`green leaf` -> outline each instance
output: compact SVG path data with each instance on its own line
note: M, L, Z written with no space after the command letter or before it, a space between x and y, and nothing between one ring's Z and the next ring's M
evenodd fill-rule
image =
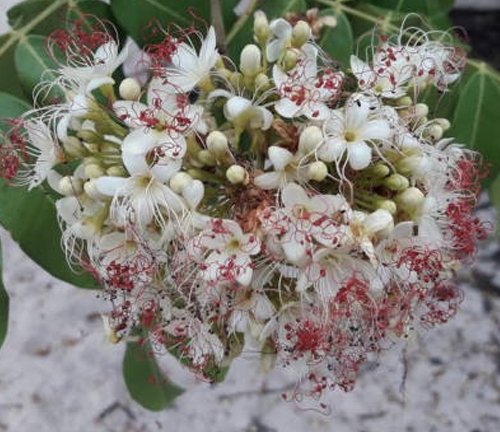
M431 15L448 12L452 9L455 0L368 0L371 4L396 11L405 12L410 12Z
M491 164L489 178L484 182L487 186L500 171L500 147L498 143L500 132L500 78L497 73L485 66L470 78L460 95L453 122L453 127L449 134L455 137L460 142L482 154L486 163Z
M7 11L8 20L11 27L16 30L22 29L23 26L30 26L29 30L24 34L31 34L48 35L55 30L66 27L66 22L81 19L86 15L92 15L101 19L112 20L113 17L110 6L99 0L27 0L16 5ZM39 19L41 15L44 19ZM36 21L34 25L32 23Z
M337 24L335 28L325 27L319 41L319 45L336 60L345 65L348 66L350 62L350 57L354 52L354 41L352 29L349 21L343 13L336 14L331 10L322 11L322 15L326 15L328 14L336 16L337 20Z
M24 99L24 94L23 89L16 73L14 56L15 54L15 45L11 45L6 50L0 58L0 68L1 72L0 87L0 92L4 92ZM0 47L4 45L9 40L10 36L8 33L4 35L0 36Z
M1 347L6 337L8 325L9 313L9 298L2 281L2 273L3 271L2 262L1 243L0 245L0 347Z
M148 28L155 22L167 29L168 24L174 24L180 27L187 27L196 22L195 18L189 13L192 9L198 18L204 19L208 24L210 21L210 2L203 0L192 0L187 4L179 1L165 0L111 0L111 7L115 17L119 23L140 46L155 39L148 39Z
M15 62L18 75L26 91L31 94L36 86L42 79L46 81L52 81L57 78L53 70L58 68L56 61L49 55L46 49L46 41L45 37L36 35L31 35L22 39L18 44L15 51ZM41 95L45 103L54 103L56 99L64 95L56 89L52 89L50 94Z
M123 363L123 371L125 383L132 398L145 408L154 411L159 411L168 407L174 400L178 396L182 394L184 390L172 383L165 377L162 374L157 364L149 342L144 340L140 342L128 342Z
M61 234L56 215L56 211L53 201L38 188L28 192L26 188L8 186L4 181L0 181L0 222L4 228L10 232L13 238L30 258L52 275L73 285L86 288L96 288L96 283L89 274L77 274L68 267L65 256L61 248ZM17 117L30 108L25 102L7 94L0 94L0 118Z

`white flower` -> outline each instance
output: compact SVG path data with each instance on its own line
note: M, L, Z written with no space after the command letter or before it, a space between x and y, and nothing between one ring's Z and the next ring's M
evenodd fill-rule
M198 55L191 41L188 40L189 44L185 42L179 44L175 53L172 57L172 66L165 69L164 74L169 84L176 88L178 92L189 92L201 81L208 76L210 71L215 65L219 57L216 47L216 39L214 27L210 27L207 36L202 42L200 50Z
M167 132L178 141L180 145L185 145L185 141L184 136L191 130L196 130L201 129L202 133L206 127L202 119L203 113L203 108L198 105L190 104L187 96L183 94L176 94L171 86L164 84L162 79L158 78L153 78L148 87L146 104L136 101L128 101L122 100L114 103L113 108L117 116L128 126L132 128L152 129Z
M226 90L220 89L210 93L209 99L220 97L228 98L224 106L224 114L227 120L242 128L248 124L252 129L259 129L266 130L271 127L273 120L273 115L267 108L260 106L258 100L250 100L242 96L235 95Z
M277 64L273 68L273 78L277 91L281 98L275 105L276 112L282 116L287 118L291 118L303 115L312 120L325 120L330 114L330 110L327 105L327 102L338 97L343 81L343 74L340 72L335 72L331 70L324 70L318 77L317 58L318 53L316 48L311 45L305 45L302 51L302 57L297 61L297 65L293 70L288 73L283 72Z
M158 147L158 140L155 134L146 134L139 130L135 130L126 137L122 145L122 156L124 165L131 177L126 178L105 176L97 179L97 187L100 193L113 198L113 208L120 220L137 222L142 229L154 220L164 227L166 223L165 213L169 215L171 211L178 212L183 210L184 204L181 197L174 193L165 183L180 169L182 162L176 150L176 146L171 146L168 137L165 145ZM152 164L148 163L148 159L154 159Z
M276 38L270 41L269 41L266 47L266 53L267 57L270 62L275 62L281 55L285 50L291 41L293 28L289 22L282 18L274 20L270 23L270 29L272 33Z
M372 67L357 57L352 55L350 61L351 68L353 73L357 79L359 87L364 91L369 91L376 95L386 98L400 98L406 94L409 82L412 77L414 72L414 68L410 61L410 56L405 47L394 46L387 43L378 48L373 60Z
M388 123L384 119L378 118L371 113L370 104L368 100L359 95L354 95L347 101L344 109L333 112L331 117L325 122L325 134L327 137L324 143L318 151L318 157L326 162L339 161L346 152L347 156L346 159L353 170L360 170L366 168L370 164L372 157L372 148L367 144L375 140L385 140L389 138L391 131Z
M129 44L128 43L120 53L118 51L118 44L112 40L100 46L88 59L79 58L79 63L65 65L60 68L59 72L65 79L74 83L78 83L83 94L90 94L94 90L106 84L113 84L115 82L111 76L118 67L124 62L128 55ZM80 64L83 60L83 65Z
M249 285L252 279L253 269L251 256L258 254L261 248L261 241L253 234L244 234L239 225L235 222L231 220L216 219L211 222L210 227L204 230L193 240L192 245L194 253L200 257L205 253L209 254L202 261L200 265L202 277L209 282L227 281L231 282L235 281L245 286Z
M253 180L255 184L262 189L277 189L286 186L287 183L292 181L306 179L307 167L302 164L304 157L301 153L297 152L295 155L288 150L277 146L271 146L268 150L268 154L269 160L274 168L274 171L265 173L258 176Z
M28 154L36 160L32 163L28 162L24 170L19 172L21 184L27 184L29 190L41 184L47 177L49 173L56 164L63 161L62 152L49 127L44 123L37 119L25 121L24 126L27 134L26 138L28 142L26 148Z

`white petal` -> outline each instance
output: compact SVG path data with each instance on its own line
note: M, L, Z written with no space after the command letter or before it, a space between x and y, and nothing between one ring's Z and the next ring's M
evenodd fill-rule
M292 209L298 205L309 205L309 198L305 190L300 186L294 183L290 183L286 185L281 194L281 198L284 204L288 209Z
M281 98L274 106L277 113L286 118L291 118L302 115L302 111L300 106L298 106L288 98Z
M148 110L148 107L144 104L140 102L134 101L121 101L116 101L113 105L113 109L117 117L122 121L128 126L134 128L140 127L142 123L139 119L141 112L144 112Z
M322 160L326 162L331 162L340 159L340 158L346 150L347 144L345 140L340 138L328 138L318 151L318 157Z
M183 195L190 207L192 209L196 208L203 198L204 194L204 187L203 183L199 180L194 180L189 186L185 187L183 191Z
M104 176L97 179L96 184L98 191L104 195L112 197L124 193L124 189L126 185L127 179L119 177Z
M268 150L269 159L270 159L276 171L283 171L288 164L290 163L293 158L293 154L288 150L281 147L275 146L271 146Z
M266 55L269 62L275 62L280 56L284 50L285 45L285 41L281 39L275 39L267 43L266 50Z
M292 27L290 23L286 20L282 18L279 18L272 21L271 21L270 25L270 29L271 31L276 37L281 38L287 38L291 37L292 33Z
M260 188L266 190L279 188L281 185L283 180L281 173L277 172L268 172L270 173L265 173L256 177L254 180L255 185Z
M86 87L86 94L90 95L89 94L96 89L102 86L107 84L112 85L115 83L114 79L110 77L101 77L90 80Z
M371 120L364 124L358 131L357 138L360 140L365 140L376 139L383 140L389 138L391 131L388 123L384 120Z
M346 102L345 115L345 124L346 130L354 132L358 130L367 120L369 113L369 105L365 99L361 96L357 95L352 97Z
M364 142L360 142L356 143L352 143L347 145L347 149L350 167L355 170L360 170L366 168L370 164L372 156L372 149Z
M163 159L163 160L150 168L150 170L155 179L162 183L166 182L175 174L181 169L182 165L182 159L175 160L171 159ZM136 159L141 159L141 156L135 156ZM125 164L125 158L124 161Z
M229 98L224 107L224 112L227 119L231 121L235 119L245 111L252 106L251 101L245 98L239 96L236 96Z
M384 230L393 224L393 217L388 211L383 209L379 209L372 213L367 216L363 221L363 226L367 234L370 235L374 234L380 231Z

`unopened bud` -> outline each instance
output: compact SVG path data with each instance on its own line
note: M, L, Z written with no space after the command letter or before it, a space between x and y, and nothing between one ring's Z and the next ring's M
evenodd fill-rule
M299 57L299 55L295 50L291 49L288 49L286 53L283 61L283 65L286 71L293 69L296 65Z
M424 194L417 187L411 187L398 194L396 198L395 198L397 203L401 208L409 213L411 213L419 209L423 202L424 202L425 198Z
M380 179L384 178L390 174L390 168L386 165L382 163L377 163L367 169L367 172L371 177Z
M242 74L238 72L235 72L231 75L230 82L235 88L238 88L242 86L243 80L243 76Z
M83 184L82 180L71 176L62 177L59 183L59 188L62 195L69 196L80 195L83 191Z
M300 48L310 39L311 35L311 29L308 23L300 19L294 26L292 32L292 43L295 47Z
M97 179L93 179L86 182L85 182L84 186L84 190L87 195L91 198L95 200L103 200L109 198L100 192L99 191L97 187Z
M442 131L446 131L450 129L451 125L450 121L448 119L444 118L438 118L434 121L444 130Z
M119 90L119 94L122 99L127 100L137 100L140 96L141 92L141 88L138 82L133 78L126 78L120 83Z
M106 172L102 166L95 164L89 164L85 166L85 176L90 179L98 178L103 176L107 173Z
M385 199L381 199L376 202L376 208L379 209L385 210L394 216L397 212L397 206L395 202L391 200Z
M393 174L384 180L384 185L388 188L394 191L399 191L405 189L409 187L409 180L405 177L399 174Z
M233 184L244 184L248 183L248 174L246 170L241 166L237 165L233 165L227 169L226 174L226 178Z
M200 150L197 156L198 160L198 161L207 166L216 166L217 162L216 159L212 153L211 153L207 150Z
M255 88L258 90L264 90L268 88L270 84L270 82L269 78L266 74L262 73L259 73L255 78Z
M254 13L254 33L258 42L262 44L266 42L269 37L270 33L270 29L268 20L266 14L260 10L259 10Z
M323 136L322 132L320 128L316 126L309 126L304 129L300 135L299 140L299 149L305 153L314 152L323 140Z
M98 143L102 141L102 137L100 135L93 131L87 129L83 129L79 131L78 130L77 135L78 137L87 143Z
M121 166L119 165L115 165L110 167L106 170L107 175L115 177L125 177L127 174L126 170Z
M415 105L413 109L414 115L419 118L424 117L426 117L429 113L429 109L428 105L421 103L419 103Z
M192 177L188 174L183 172L179 172L172 177L170 181L170 188L175 192L179 194L181 194L185 188L191 185L193 181Z
M219 131L212 131L208 136L206 140L206 144L209 151L215 155L222 155L228 152L228 141L226 135Z
M253 44L249 44L244 47L240 55L240 69L243 74L247 76L253 77L260 71L261 67L261 51L257 46Z
M404 158L397 162L396 168L399 173L403 175L410 175L414 173L422 164L422 158L417 156L413 156Z
M313 180L320 182L324 180L327 176L328 174L328 170L327 166L324 162L320 161L316 161L311 164L308 169L308 174L310 179Z
M444 135L444 131L442 127L441 126L437 124L433 124L426 130L426 134L431 140L436 141L440 140L443 136Z
M64 140L63 145L65 152L71 157L78 158L83 156L87 153L81 142L78 138L73 136L69 136Z
M413 102L412 98L408 96L405 96L398 99L397 98L396 105L399 107L409 107Z

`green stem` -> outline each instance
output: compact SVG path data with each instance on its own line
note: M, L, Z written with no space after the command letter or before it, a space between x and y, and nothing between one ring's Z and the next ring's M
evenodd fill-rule
M228 45L236 35L241 29L251 15L253 11L257 6L258 0L251 0L248 5L246 9L233 26L227 36L226 41ZM266 1L272 1L268 0Z

